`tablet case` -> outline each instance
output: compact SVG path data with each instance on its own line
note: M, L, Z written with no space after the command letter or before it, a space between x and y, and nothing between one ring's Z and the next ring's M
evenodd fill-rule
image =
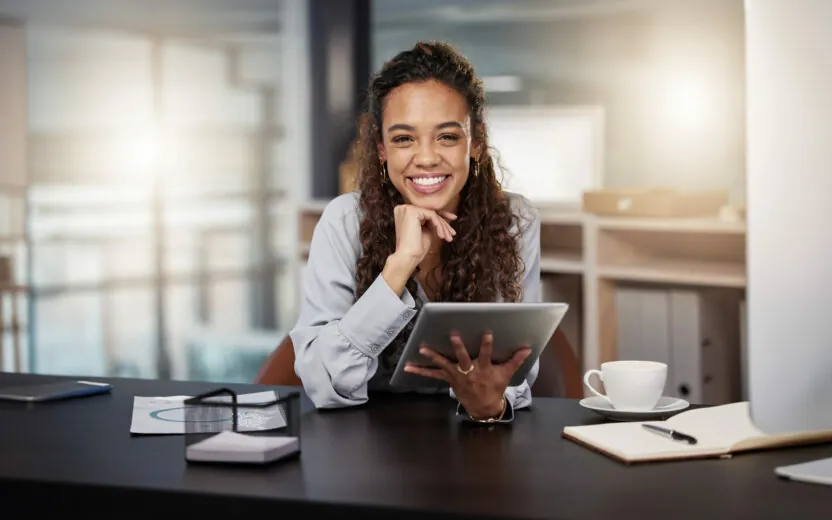
M472 360L478 355L482 336L489 329L494 336L492 362L501 363L508 360L523 345L530 347L532 352L511 379L508 386L518 386L523 382L566 314L569 307L567 303L485 303L427 302L418 315L412 332L390 381L391 386L406 388L438 388L448 386L445 382L405 372L403 367L410 362L421 366L432 367L432 362L417 352L421 345L425 344L455 362L454 348L449 339L452 331L459 333Z

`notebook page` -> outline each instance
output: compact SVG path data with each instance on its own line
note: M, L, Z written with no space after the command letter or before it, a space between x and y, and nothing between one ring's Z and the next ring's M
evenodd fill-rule
M651 460L681 458L688 456L716 455L726 453L727 449L726 445L711 437L704 435L697 437L698 443L693 446L666 438L646 430L637 422L621 422L564 428L564 434L595 448L608 452L612 455L627 461ZM666 425L666 423L654 422L659 425Z
M750 438L765 437L764 433L757 428L751 421L747 401L687 411L670 418L666 422L670 427L699 438L701 436L716 439L719 444L726 447L731 447L740 442Z

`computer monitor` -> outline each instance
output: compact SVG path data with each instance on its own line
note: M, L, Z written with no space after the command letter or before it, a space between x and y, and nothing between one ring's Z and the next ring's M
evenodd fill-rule
M832 3L828 0L746 0L747 126L747 334L748 387L752 421L765 433L832 429L832 77L827 64L832 63L832 33L827 29L832 21ZM832 458L806 469L832 484Z

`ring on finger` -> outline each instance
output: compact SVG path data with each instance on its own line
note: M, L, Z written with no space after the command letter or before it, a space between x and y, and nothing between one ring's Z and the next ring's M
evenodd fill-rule
M468 369L462 369L460 365L456 363L456 367L458 371L462 374L467 376L469 374L474 370L475 366L473 362Z

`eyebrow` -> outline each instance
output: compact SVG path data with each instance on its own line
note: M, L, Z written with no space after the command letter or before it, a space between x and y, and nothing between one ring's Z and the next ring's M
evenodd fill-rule
M411 131L415 131L416 129L414 126L406 124L400 123L398 124L394 124L387 128L387 133L392 132L396 130ZM437 125L436 129L440 130L448 128L456 128L462 130L464 130L462 125L458 122L453 121L449 121Z

